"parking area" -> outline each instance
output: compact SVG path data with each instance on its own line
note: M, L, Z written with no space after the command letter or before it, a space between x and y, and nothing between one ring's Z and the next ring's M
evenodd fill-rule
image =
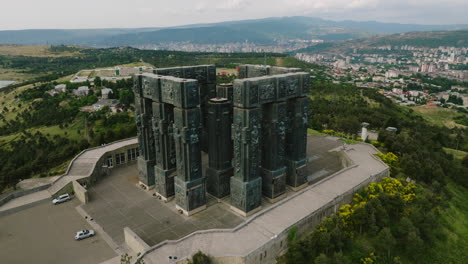
M79 241L74 241L74 236L77 231L91 228L74 208L81 203L75 198L70 201L55 206L49 201L41 203L33 207L8 215L0 217L0 263L16 264L31 263L40 264L63 263L72 264L99 263L117 255L101 237L99 233L94 237Z

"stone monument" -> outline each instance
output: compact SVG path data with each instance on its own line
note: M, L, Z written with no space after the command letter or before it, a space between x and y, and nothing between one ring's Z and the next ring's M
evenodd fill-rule
M245 217L261 209L262 195L270 202L275 202L285 197L287 185L294 192L306 186L307 180L304 171L307 161L306 151L307 143L307 133L310 80L309 74L294 68L287 68L256 65L239 65L239 79L232 84L223 84L216 87L216 69L214 65L196 66L156 69L153 74L140 74L135 77L135 96L136 118L140 148L138 163L141 184L149 189L154 187L158 195L165 200L175 197L176 207L188 216L206 208L206 192L218 198L222 198L230 195L231 208ZM202 150L208 153L209 160L205 179L203 175L201 154Z

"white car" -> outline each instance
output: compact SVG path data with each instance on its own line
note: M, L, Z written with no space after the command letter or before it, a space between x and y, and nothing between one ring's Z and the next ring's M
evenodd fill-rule
M70 194L65 194L61 195L55 199L53 199L52 203L55 205L69 200L71 199L69 195Z
M95 235L95 231L93 230L80 230L82 231L78 231L75 236L75 240L79 240L94 236Z

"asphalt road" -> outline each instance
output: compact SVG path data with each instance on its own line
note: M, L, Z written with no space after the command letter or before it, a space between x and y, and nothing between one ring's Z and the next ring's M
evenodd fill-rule
M29 263L42 264L64 263L71 264L99 263L117 255L100 236L99 232L94 237L79 241L74 241L74 236L77 231L91 228L74 208L81 203L75 198L70 201L55 206L50 202L41 203L31 208L9 215L0 217L0 263L17 264Z

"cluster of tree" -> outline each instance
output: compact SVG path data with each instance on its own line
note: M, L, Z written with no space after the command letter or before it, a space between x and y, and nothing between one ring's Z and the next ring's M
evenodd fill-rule
M446 78L442 77L437 77L433 78L427 75L424 75L420 73L415 74L411 77L419 79L424 83L431 84L442 87L442 89L438 89L435 87L432 88L435 90L430 92L437 92L451 90L452 85L453 86L457 86L458 85L468 87L468 82L464 81L464 82ZM431 85L427 88L431 89Z
M10 187L14 187L19 180L29 178L34 175L43 174L51 168L55 167L61 164L83 149L87 148L89 145L86 140L74 141L62 136L52 136L45 135L39 132L31 133L24 131L14 140L8 143L8 146L0 146L0 159L2 162L2 166L0 166L0 192L5 188Z
M342 206L337 214L323 220L312 232L298 239L293 228L290 232L288 253L282 258L283 262L296 264L307 263L325 264L370 263L400 264L403 259L412 262L418 260L427 248L437 239L440 227L437 220L441 198L445 195L439 185L435 184L429 188L425 188L412 183L408 183L395 179L385 178L381 181L369 185L354 196L353 203Z
M462 98L455 95L449 95L449 99L446 101L452 103L459 105L463 105L463 100Z

